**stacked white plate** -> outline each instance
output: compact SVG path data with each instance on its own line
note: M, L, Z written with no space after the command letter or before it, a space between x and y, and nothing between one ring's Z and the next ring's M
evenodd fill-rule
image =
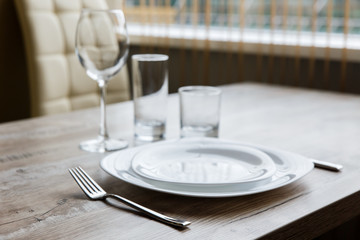
M284 186L297 180L311 171L314 166L310 160L300 155L284 151L261 146L222 140L214 138L184 138L182 139L165 141L124 150L110 154L101 161L101 167L107 172L115 177L134 185L153 190L179 195L199 197L226 197L248 195L263 192Z

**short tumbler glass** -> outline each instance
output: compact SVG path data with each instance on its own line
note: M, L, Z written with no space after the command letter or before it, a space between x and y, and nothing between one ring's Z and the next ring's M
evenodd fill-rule
M218 137L218 133L220 117L220 109L221 91L219 88L207 86L185 86L178 89L180 100L180 117L181 133L181 137Z
M139 141L156 141L164 139L165 135L167 105L168 87L168 56L160 54L138 54L132 56L132 74L134 109L135 138Z

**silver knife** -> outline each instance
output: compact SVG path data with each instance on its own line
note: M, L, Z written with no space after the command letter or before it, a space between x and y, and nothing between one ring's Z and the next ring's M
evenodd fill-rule
M343 167L342 165L338 164L331 163L323 161L312 159L310 159L314 164L315 167L324 169L332 171L336 171L336 172L340 171Z

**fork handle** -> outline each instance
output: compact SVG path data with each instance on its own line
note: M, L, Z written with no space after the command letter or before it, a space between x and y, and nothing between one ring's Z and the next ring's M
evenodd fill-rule
M109 197L116 199L125 204L143 213L160 221L174 226L181 227L185 227L189 226L192 222L172 218L162 214L138 204L118 195L112 194L106 194L104 198Z

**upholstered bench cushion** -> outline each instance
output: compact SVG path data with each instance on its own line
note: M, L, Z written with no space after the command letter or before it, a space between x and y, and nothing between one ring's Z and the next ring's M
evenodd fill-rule
M88 77L79 62L74 50L76 26L82 8L91 8L104 9L108 8L107 4L105 0L16 0L16 5L22 28L27 55L28 68L30 84L32 113L33 116L51 114L70 111L72 110L96 106L99 104L99 95L96 82ZM108 88L108 103L123 101L129 99L129 91L128 74L126 66L110 81Z

